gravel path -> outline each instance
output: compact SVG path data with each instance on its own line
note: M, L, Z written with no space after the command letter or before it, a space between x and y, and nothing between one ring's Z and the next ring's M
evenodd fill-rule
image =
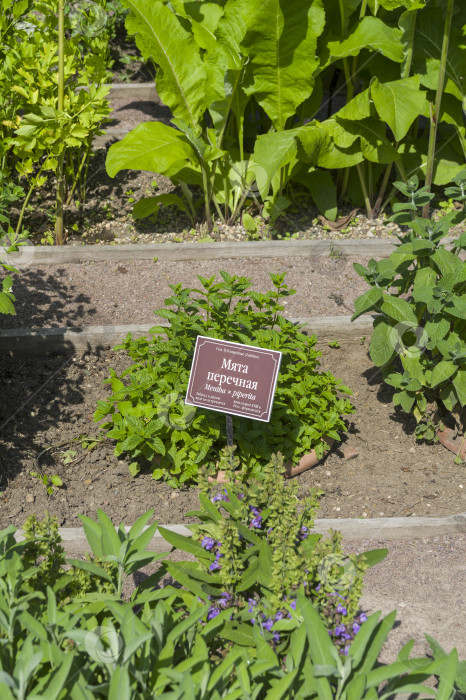
M466 659L466 612L464 604L464 583L466 572L466 534L409 540L361 540L344 542L345 551L358 553L377 548L387 548L389 553L386 559L366 572L361 607L369 614L380 610L383 616L397 609L397 620L382 650L379 660L383 663L394 662L402 646L411 639L416 640L411 656L430 654L430 648L424 636L427 632L448 652L455 646L460 659ZM158 567L147 567L130 579L125 593L130 596L135 586ZM189 556L182 552L174 552L169 558L176 561L187 560Z

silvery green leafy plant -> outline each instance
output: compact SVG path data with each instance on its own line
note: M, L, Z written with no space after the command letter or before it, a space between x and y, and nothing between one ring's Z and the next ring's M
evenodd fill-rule
M119 376L110 369L111 396L99 402L94 417L95 421L105 420L102 426L108 437L116 440L115 455L126 453L133 459L130 469L133 474L155 459L160 460L153 472L154 478L163 478L173 486L196 480L200 465L208 465L212 473L216 471L217 454L225 444L225 416L216 412L184 405L196 338L201 335L278 350L283 353L270 423L259 423L248 418L234 417L234 438L242 459L246 461L251 472L257 472L277 449L295 463L313 448L321 458L327 447L325 436L338 440L345 427L342 416L355 410L345 395L352 392L329 372L319 373L318 360L321 353L315 350L316 337L304 335L300 325L291 322L280 314L284 309L281 300L296 292L285 284L285 274L271 274L273 289L264 294L253 290L249 279L221 271L222 282L199 276L200 288L183 288L182 284L170 285L173 294L165 301L167 308L155 312L170 323L169 327L157 326L151 329L151 338L132 339L130 334L116 349L124 349L135 362Z
M429 107L438 91L438 73L442 71L442 109L437 130L433 178L434 184L445 185L462 167L466 150L462 111L465 50L462 38L464 16L458 7L452 24L449 49L442 51L445 8L420 0L391 0L385 3L303 0L284 3L279 0L217 0L207 3L193 3L188 0L123 0L129 11L125 26L134 37L144 59L155 63L157 93L173 114L172 125L146 121L109 149L106 168L111 177L126 168L162 173L181 189L178 195L144 198L133 208L136 218L156 214L160 207L169 204L185 209L196 219L198 209L191 187L202 188L203 217L211 231L214 217L232 224L244 210L255 204L265 218L276 219L290 206L294 186L304 187L326 217L336 219L338 202L346 198L365 206L369 217L381 210L392 171L395 166L405 181L411 173L423 178L429 145L428 130L418 118L429 117ZM343 92L347 103L337 110L335 104Z
M196 562L166 562L167 569L177 581L209 604L205 622L218 618L223 621L221 636L243 646L254 645L254 628L258 628L265 641L284 656L289 648L291 632L297 627L292 614L296 609L297 593L301 588L320 614L335 646L341 654L346 654L367 617L358 609L364 571L384 558L388 552L384 548L358 555L344 555L341 542L341 533L333 532L328 539L312 531L320 493L316 490L300 504L297 494L297 483L285 485L285 472L281 455L274 456L253 481L248 476L248 469L233 453L234 449L226 447L220 457L219 466L229 483L221 490L206 478L201 482L200 509L188 514L200 519L201 524L192 527L193 537L186 537L163 528L161 532L166 540L178 548L196 556Z
M221 634L227 616L220 614L205 622L210 605L190 590L156 585L165 572L164 568L141 583L127 601L101 586L106 569L90 571L67 569L57 521L49 516L43 522L31 517L25 525L26 541L16 542L14 525L0 532L0 695L7 700L30 699L73 700L77 698L120 700L163 698L183 698L239 700L249 695L260 700L306 698L319 700L388 697L409 692L414 699L429 694L441 700L451 700L463 681L455 650L447 654L428 636L435 658L409 658L413 640L402 648L395 663L387 665L378 663L379 652L395 621L395 612L380 621L378 612L365 619L346 655L339 654L318 611L312 604L302 585L296 592L286 620L291 630L285 655L261 633L259 625L254 625L249 646ZM107 558L120 559L126 573L135 572L135 554L141 566L155 555L146 550L153 525L146 529L153 512L149 511L127 532L123 525L117 530L103 513L85 530L90 548L97 556L107 549ZM432 675L438 676L438 689L422 685ZM127 544L134 553L128 557L120 555ZM206 551L194 541L203 557Z
M409 195L410 202L396 206L395 220L402 216L409 229L399 237L400 243L388 259L379 261L371 260L367 267L354 263L355 270L372 288L356 299L353 320L362 314L371 311L377 314L370 346L370 354L375 365L382 368L384 380L395 389L393 402L406 412L413 414L417 422L416 435L427 440L434 439L436 431L443 421L450 423L463 435L464 429L464 411L466 397L466 267L459 254L466 249L466 234L462 233L454 240L452 251L446 247L445 240L451 226L464 220L466 211L453 212L437 219L415 218L416 210L425 205L425 200L431 196L423 188L416 191L418 182L414 180L407 184L395 183L402 193ZM464 190L464 172L457 175L455 193Z
M79 569L67 568L56 519L47 517L43 523L31 518L25 526L26 541L17 542L13 525L0 532L0 696L6 700L41 698L68 700L75 698L130 700L135 697L148 700L153 697L240 698L241 687L234 670L241 667L243 676L248 674L248 666L241 649L225 649L220 659L210 644L219 623L203 626L198 623L208 607L191 595L168 586L157 590L153 587L164 573L163 569L138 588L128 602L118 595L118 577L114 579L115 589L106 589L101 582L110 584L107 563L120 564L126 576L159 557L146 549L157 523L146 527L154 512L150 511L142 516L126 534L123 525L117 530L105 514L98 514L98 521L86 520L85 529L91 551L105 558L99 565L81 560Z

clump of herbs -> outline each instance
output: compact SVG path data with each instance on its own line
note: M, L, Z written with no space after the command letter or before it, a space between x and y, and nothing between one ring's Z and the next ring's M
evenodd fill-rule
M262 294L251 289L251 280L221 271L222 282L198 276L200 288L183 288L182 284L170 285L173 294L164 301L168 308L157 310L157 314L169 322L169 327L156 326L150 330L151 338L133 339L130 334L115 350L124 349L135 362L120 375L111 369L108 381L113 393L105 400L99 402L94 417L96 421L107 419L102 427L107 436L116 440L115 455L126 453L133 459L129 469L134 476L145 463L158 463L153 472L154 479L164 479L173 486L196 480L200 463L216 472L216 456L225 444L225 416L216 412L184 405L196 338L201 335L277 350L283 353L270 423L263 423L240 417L234 417L234 441L250 473L257 473L277 450L296 463L302 455L314 448L319 459L327 448L325 435L338 441L345 425L341 417L354 411L348 399L338 395L352 392L329 372L319 373L319 352L315 350L316 337L304 335L301 326L286 319L281 313L284 309L282 300L296 292L285 284L285 274L270 274L274 289Z
M314 517L322 491L314 490L301 504L298 498L296 482L285 485L285 472L282 455L274 455L255 480L249 479L247 466L232 454L234 449L226 447L221 453L220 466L229 482L220 492L217 484L204 477L201 481L200 510L188 513L199 518L202 523L193 527L193 538L178 538L171 543L196 555L196 563L165 562L171 574L192 592L209 601L206 622L218 617L223 622L222 637L241 644L253 644L255 627L280 654L286 651L291 633L298 625L295 614L299 590L317 608L335 645L342 654L347 654L352 641L367 617L358 610L364 571L386 555L386 550L375 550L364 555L344 555L341 542L341 533L332 531L327 539L314 531ZM163 535L170 541L170 533L163 529Z
M425 188L418 188L418 180L414 177L406 183L394 183L409 201L395 204L393 220L408 227L405 233L399 236L400 244L387 260L370 260L367 268L359 264L353 264L356 271L372 287L355 301L355 311L352 320L369 311L377 311L370 348L371 358L376 366L381 367L384 381L395 389L393 401L407 413L412 413L417 422L416 433L418 439L433 440L439 427L446 423L452 424L461 435L464 431L464 410L466 402L466 266L459 253L466 250L466 233L461 233L448 249L445 239L452 225L460 223L465 217L465 209L444 215L436 220L416 217L417 210L427 204L433 197ZM459 201L466 202L466 170L455 177L455 186L445 190Z

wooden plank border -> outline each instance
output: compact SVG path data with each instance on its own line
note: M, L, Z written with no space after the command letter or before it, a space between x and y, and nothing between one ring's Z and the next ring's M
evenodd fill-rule
M12 329L0 330L0 354L8 354L21 357L91 351L98 348L111 347L121 342L128 333L132 333L133 337L139 337L147 334L156 322L150 324L103 326L95 326L72 328ZM318 342L328 342L335 339L344 342L355 342L364 337L370 337L373 329L373 315L363 315L352 323L349 316L332 316L301 318L290 318L292 322L304 324L307 332L317 335ZM165 322L157 325L169 325Z
M108 97L111 99L128 98L135 100L154 100L160 103L160 99L156 90L155 82L147 82L145 83L111 83L106 85L109 89Z
M265 241L198 243L162 243L103 245L21 246L18 252L10 257L11 263L19 267L35 265L58 265L66 263L99 262L113 262L135 260L149 260L157 257L159 261L168 260L176 261L187 260L191 261L204 260L248 258L306 257L311 258L329 256L387 257L395 250L397 239L317 239L286 241ZM5 249L0 248L0 253Z
M315 519L314 531L326 535L330 529L341 531L346 540L401 540L421 538L429 538L444 535L466 533L466 512L455 515L444 517L405 517L366 519ZM71 555L83 554L90 550L85 536L83 528L60 528L59 532L66 552ZM148 545L149 550L159 552L169 551L169 546L158 530ZM170 525L163 526L179 534L190 536L192 532L184 525ZM16 535L17 541L24 540L23 530L17 530ZM129 525L126 530L130 529Z

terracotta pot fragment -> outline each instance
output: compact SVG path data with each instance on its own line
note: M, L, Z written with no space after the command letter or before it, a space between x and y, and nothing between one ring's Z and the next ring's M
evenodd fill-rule
M460 457L463 461L466 461L466 436L458 436L455 440L455 431L445 426L444 430L437 430L437 436L441 444L456 455Z
M292 467L292 462L290 461L285 465L286 473L286 478L291 478L300 474L316 465L320 462L316 455L315 450L310 450L312 451L304 455L301 458L297 466ZM324 439L330 450L335 441L333 438L325 437Z

